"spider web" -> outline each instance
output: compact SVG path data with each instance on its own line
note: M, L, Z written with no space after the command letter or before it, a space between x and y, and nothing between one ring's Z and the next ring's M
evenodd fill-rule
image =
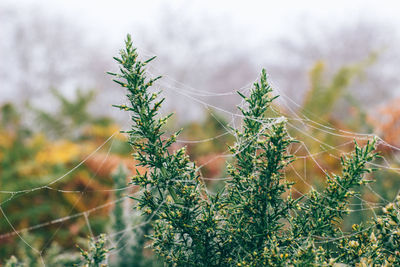
M99 233L94 233L91 224L91 215L98 211L112 207L117 203L130 201L130 197L139 195L142 191L135 191L133 186L112 189L88 190L90 183L96 180L98 171L108 159L114 142L115 137L118 132L114 132L100 145L75 166L61 176L55 177L48 183L38 187L24 188L14 191L0 190L0 194L9 196L0 203L0 213L11 229L1 229L0 236L0 243L7 238L17 237L40 258L42 266L47 266L43 256L48 247L56 238L60 230L65 227L65 222L80 218L84 220L87 232L93 237L98 238ZM375 134L359 133L336 128L329 123L320 121L317 114L301 113L295 109L302 106L273 84L274 91L281 96L279 104L286 110L285 114L276 108L272 106L273 117L261 122L264 129L268 129L272 124L285 121L289 132L296 135L296 139L300 140L299 145L290 147L290 153L296 156L297 161L288 166L288 172L306 187L306 189L293 186L291 190L299 196L304 196L307 191L315 188L315 180L311 179L308 166L313 166L323 176L329 174L321 162L320 156L324 155L336 161L350 153L354 140L361 143L376 137L379 146L390 148L390 155L383 155L383 163L371 162L373 166L400 174L400 168L393 167L393 163L399 163L396 153L400 152L400 148L390 144ZM15 221L11 218L12 212L4 209L4 204L15 201L19 198L40 190L51 190L58 194L78 194L79 196L65 216L31 225L20 229L14 227ZM200 144L210 142L226 136L232 136L240 143L233 129L240 129L241 123L245 117L239 112L232 112L219 106L208 103L204 98L221 98L236 95L235 91L217 93L193 88L166 75L157 85L169 94L180 95L192 104L201 106L205 112L211 115L224 129L223 133L200 140L190 140L178 139L176 143L185 144ZM106 145L110 145L107 153L88 183L82 190L69 190L59 186L60 182L71 175L88 160L101 151ZM123 191L128 193L121 198L110 200L82 212L73 213L75 207L89 191L94 192L110 192ZM366 200L361 196L355 196L357 201L349 204L351 212L362 212L367 211L376 216L376 210L395 200L386 198L375 191L371 186L367 186L368 193L374 196L377 201ZM115 248L110 254L110 257L129 244L123 237L133 230L149 223L152 217L145 221L135 225L128 225L124 230L116 232L108 231L106 235L111 247ZM56 226L51 235L44 243L41 248L37 248L24 237L25 233L55 225ZM223 158L228 160L234 156L227 150L197 167L197 171L201 174L203 168L218 159ZM316 135L310 133L310 129L315 133L319 133L341 140L338 145L333 145L322 140ZM206 181L221 182L231 179L230 177L201 177ZM332 239L320 238L322 243L355 235L361 232L344 233L342 237ZM319 144L319 151L316 151L301 139L310 139L315 143ZM215 112L223 114L229 119L228 127L216 116ZM248 94L252 84L248 84L237 90L244 94ZM245 106L244 99L239 104L241 108ZM63 198L59 197L48 201L54 202ZM213 194L211 190L206 189L208 193ZM158 70L151 67L152 72ZM154 217L158 210L153 213ZM81 228L80 232L86 230ZM120 237L115 240L116 235ZM127 118L128 123L131 118Z

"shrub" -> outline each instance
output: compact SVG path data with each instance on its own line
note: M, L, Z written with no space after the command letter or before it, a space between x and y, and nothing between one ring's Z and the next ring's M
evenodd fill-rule
M109 249L106 248L106 239L104 233L97 238L90 238L89 245L89 249L86 251L81 248L78 246L79 250L80 248L81 255L84 260L84 262L82 266L87 267L102 267L106 266L104 263L106 259Z
M168 265L181 266L279 266L283 265L298 266L346 264L363 266L374 265L400 265L399 198L385 208L382 215L363 225L353 225L353 233L342 233L340 226L342 219L349 211L347 205L353 196L357 197L356 189L370 181L365 175L373 171L367 164L379 156L375 152L375 139L360 147L356 142L354 152L341 158L342 170L340 174L326 174L327 186L320 192L312 190L301 198L293 199L290 192L292 184L285 180L285 169L295 158L288 153L289 146L296 141L288 136L285 126L285 118L268 118L265 114L275 97L271 97L272 90L267 81L265 69L261 74L260 80L254 84L249 96L241 95L248 107L240 109L243 122L242 130L233 129L237 139L236 144L229 148L235 160L226 167L232 179L226 185L224 189L214 194L208 192L194 163L189 160L184 147L173 152L169 151L180 131L166 138L163 126L171 115L160 117L158 111L163 101L157 92L152 92L151 87L158 78L146 78L146 65L154 58L141 62L128 34L125 48L115 60L120 64L120 74L110 73L118 84L127 89L130 106L122 105L116 107L130 112L132 120L132 129L128 131L130 144L136 149L135 159L149 171L132 177L132 183L141 187L145 191L138 200L138 207L147 221L152 221L153 231L149 236L154 250Z
M110 260L110 266L129 267L156 267L161 266L153 256L146 252L145 247L147 240L146 236L148 235L151 230L151 225L145 222L143 217L137 212L132 213L130 209L126 209L124 201L120 201L115 203L112 215L113 215L112 226L113 232L115 232L113 245L117 247L114 261ZM115 191L115 199L121 199L130 192L127 190L119 190L122 188L126 187L127 175L127 171L122 164L119 167L113 175ZM133 229L133 231L127 231L127 229Z

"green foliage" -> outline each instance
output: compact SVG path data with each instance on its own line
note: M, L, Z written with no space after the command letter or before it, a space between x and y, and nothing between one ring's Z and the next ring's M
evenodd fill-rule
M83 259L83 265L81 266L88 267L99 267L106 266L105 262L107 255L107 253L111 250L106 248L106 239L104 233L97 238L91 237L89 243L89 247L87 251L83 250L84 249L77 247L80 249L81 255Z
M263 249L271 237L282 231L282 220L287 220L290 210L295 202L289 197L282 197L283 193L290 188L291 184L282 181L282 171L292 160L292 156L286 154L288 146L294 141L287 137L284 120L280 118L274 119L265 118L264 114L275 97L270 97L271 89L266 80L266 74L263 69L260 82L255 84L250 97L242 96L248 105L248 109L241 109L244 120L244 126L242 131L236 130L237 140L236 146L231 148L231 153L236 157L232 165L228 166L228 171L232 179L228 184L227 190L228 194L223 201L227 204L222 209L226 219L229 240L233 240L232 255L236 255L238 262L258 261L263 253ZM249 250L253 255L249 256Z
M215 252L216 247L212 247L216 236L215 231L210 231L216 223L211 206L201 195L201 184L195 167L185 154L184 148L170 154L168 149L175 140L177 133L166 139L162 138L163 134L162 127L166 122L168 117L156 119L157 112L164 99L156 101L158 93L151 93L147 90L158 78L147 80L144 74L143 68L150 60L143 62L137 61L137 55L128 36L126 51L121 51L121 58L115 58L122 65L121 72L125 81L115 80L121 85L128 88L130 93L128 97L132 107L122 106L117 107L132 111L134 124L130 133L130 144L138 150L135 156L140 165L151 170L142 175L138 173L133 179L133 183L145 187L145 192L139 202L139 207L149 219L160 214L154 224L154 231L153 238L155 250L170 263L195 265L199 263L206 263L210 266L218 264ZM136 136L142 136L139 140Z
M42 254L40 255L36 252L45 245L34 236L29 234L24 234L23 237L36 251L29 247L21 240L17 241L15 246L16 250L15 256L11 256L6 262L5 260L5 266L22 267L28 266L31 267L38 267L43 266L43 261L46 265L55 267L72 266L78 262L79 262L79 254L75 252L66 250L53 241L52 245Z
M112 227L115 233L119 233L115 237L115 241L121 244L124 244L122 248L118 250L118 259L119 266L130 266L120 262L130 260L129 250L128 252L129 246L124 245L128 242L128 239L124 232L126 226L126 220L124 212L124 201L116 202L113 211L113 222ZM114 181L114 186L116 190L115 193L115 199L119 199L123 198L124 190L117 190L126 186L126 171L121 164L118 168L117 172L114 173L112 177Z
M400 264L398 245L400 215L398 202L391 204L384 210L384 214L366 225L354 225L352 233L342 233L340 223L347 212L347 205L353 196L357 197L356 188L368 182L365 175L373 170L367 167L376 157L374 140L361 147L356 143L353 154L342 158L342 174L327 174L327 187L321 191L312 190L302 198L292 199L290 189L292 184L285 180L285 168L294 159L288 152L289 147L294 141L287 135L284 118L266 118L266 112L273 99L264 70L248 96L241 95L247 103L247 107L241 110L243 117L243 130L236 130L237 142L230 150L236 159L227 167L232 179L223 190L215 194L208 193L198 174L198 170L185 153L185 147L170 153L170 148L179 132L165 138L163 126L171 115L159 117L158 111L164 99L158 99L159 92L151 92L151 87L158 78L146 78L145 66L154 58L143 62L138 59L138 55L128 34L125 48L115 60L120 64L120 74L110 73L118 84L127 89L130 105L116 106L123 110L130 111L133 125L129 133L129 142L136 150L135 159L148 170L145 174L136 173L131 182L144 190L138 205L147 221L153 221L153 232L149 235L155 252L170 266L313 266L341 264L356 265L371 264L375 265ZM338 83L345 84L345 80Z
M23 264L19 262L17 258L15 256L11 256L11 258L10 259L6 261L5 266L6 267L22 267L23 265Z

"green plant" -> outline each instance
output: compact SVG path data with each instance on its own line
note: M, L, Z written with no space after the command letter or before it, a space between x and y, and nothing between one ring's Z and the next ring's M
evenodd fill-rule
M124 206L123 200L115 203L112 215L113 215L112 225L113 231L117 233L114 237L115 244L119 245L117 249L117 255L112 265L122 267L141 267L160 266L154 256L155 255L146 255L144 247L147 240L146 236L151 232L151 225L145 222L143 217L137 212L129 212ZM127 175L127 170L121 164L113 175L115 191L115 199L121 199L129 192L119 189L126 187ZM126 231L127 228L132 227L134 224L134 228L133 232Z
M130 266L123 263L125 261L129 261L131 257L129 247L125 245L128 241L128 236L125 235L124 230L127 226L126 218L124 210L124 201L119 201L121 202L116 202L112 214L112 227L114 231L118 233L114 238L116 242L123 244L122 248L118 249L118 259L117 259L119 266ZM115 199L119 199L123 198L124 190L117 190L126 186L126 180L127 176L126 171L123 165L120 165L117 170L112 176L114 182L114 186L116 190L114 194Z
M14 267L23 267L27 266L32 267L36 267L43 266L44 263L49 266L59 267L66 266L72 266L78 262L79 262L79 253L72 251L67 250L59 245L55 242L52 243L45 252L39 255L30 247L28 247L26 243L21 240L18 240L15 245L16 249L15 254L5 261L5 266ZM34 235L30 234L22 234L25 241L30 243L33 248L37 251L43 247L43 242Z
M111 250L106 248L106 238L104 234L102 234L97 238L91 237L89 243L89 247L87 251L84 250L78 246L79 250L80 248L81 255L83 259L83 265L81 266L88 267L97 267L108 266L103 262L105 262L107 255L107 253Z
M23 263L19 262L17 258L15 256L11 256L11 258L6 261L5 266L6 267L22 267L23 265Z
M60 136L67 137L76 137L77 133L81 131L83 126L87 125L90 123L96 123L101 120L107 120L104 118L94 118L89 114L88 109L95 96L94 90L85 92L78 89L74 100L70 100L59 92L59 91L53 88L51 92L55 99L59 104L59 108L55 113L54 111L50 112L38 109L33 107L31 108L34 112L36 116L36 120L41 130L45 131L50 136L59 138Z
M286 265L297 266L347 264L365 266L365 264L380 265L400 264L400 254L398 250L400 214L398 201L388 205L383 215L365 225L354 225L352 233L342 233L339 223L348 212L347 205L353 196L357 196L356 189L370 181L365 175L373 170L367 164L376 158L375 140L361 148L356 142L354 152L342 158L342 174L326 174L327 186L320 192L312 190L301 198L293 199L290 192L291 184L284 179L285 169L294 159L288 152L288 148L294 141L287 135L284 118L269 118L265 116L268 107L275 98L271 96L272 90L267 82L266 71L262 71L260 81L255 83L248 97L240 94L247 103L247 108L240 109L243 117L242 131L236 130L237 144L230 148L235 160L227 167L232 179L223 190L214 195L207 192L195 166L185 154L185 147L173 152L168 151L179 133L164 137L163 126L171 115L159 117L158 111L164 99L159 99L157 92L151 92L151 87L158 78L147 78L145 67L153 58L143 62L138 59L138 55L128 34L125 48L115 60L120 64L120 74L110 73L118 84L127 89L130 105L116 106L120 109L130 111L133 122L129 142L136 150L135 157L140 166L146 167L148 172L132 177L132 183L143 188L145 193L138 199L138 207L146 218L154 220L153 233L149 235L154 249L169 265L186 266L279 266Z

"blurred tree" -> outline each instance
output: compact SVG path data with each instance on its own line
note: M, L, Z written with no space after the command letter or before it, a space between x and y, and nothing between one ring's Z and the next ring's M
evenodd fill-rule
M295 24L297 35L285 36L275 42L274 49L269 49L273 54L266 53L270 60L266 64L273 79L285 93L300 104L308 86L305 66L311 66L317 61L326 62L327 66L326 71L329 75L333 75L343 66L363 61L372 54L377 54L375 63L365 67L365 74L356 79L349 87L349 93L364 107L370 107L389 99L398 91L397 85L400 81L399 77L395 71L400 62L400 54L397 48L400 41L393 25L376 21L371 19L360 19L354 23L330 24L312 21L302 17L301 23ZM267 46L272 45L269 39ZM266 61L263 57L259 60Z
M161 265L150 249L146 248L147 236L151 233L152 229L150 222L145 220L138 211L132 211L129 207L123 204L129 204L124 201L120 201L115 204L112 215L112 227L114 232L117 233L114 237L114 243L118 245L115 259L112 262L111 266L128 267L161 267ZM120 189L126 187L129 171L121 164L113 174L114 184L115 189ZM128 194L129 190L125 189L123 190L115 190L114 194L116 199L120 199ZM130 231L132 227L134 231ZM137 191L139 189L135 187ZM133 203L129 203L130 206Z
M0 79L5 95L0 101L11 100L20 104L28 100L34 104L40 103L41 106L53 107L48 99L48 89L56 86L61 91L71 91L80 86L86 88L91 87L101 91L112 85L104 76L104 71L110 67L102 50L96 49L98 42L91 41L82 25L75 25L73 21L69 20L65 16L52 15L43 6L31 4L19 9L17 5L10 5L0 4L0 22L2 26L0 30ZM111 95L105 92L106 97ZM99 107L98 111L102 111Z
M63 137L72 137L68 135L77 136L82 136L82 128L94 123L102 122L103 125L111 124L111 120L107 118L93 118L89 113L88 109L90 103L94 100L95 92L91 91L84 92L78 89L76 93L76 99L70 100L56 89L52 89L51 91L56 100L59 104L56 110L48 111L41 110L37 108L32 107L36 114L36 120L40 130L44 132L49 136L58 138Z
M1 190L14 192L39 188L49 184L59 177L64 177L50 189L43 188L29 193L0 194L0 203L15 228L19 229L49 221L75 213L82 212L101 205L112 196L108 190L112 184L110 172L101 171L108 159L109 153L113 153L116 166L129 155L129 146L125 143L126 139L123 135L118 134L119 128L110 118L89 115L87 108L93 99L93 92L82 93L78 90L76 99L70 100L54 90L60 111L53 113L37 110L37 124L42 126L42 132L38 132L38 126L31 130L22 119L28 112L21 113L21 107L10 104L0 105L0 184ZM62 227L57 224L51 224L43 228L35 229L35 236L37 241L46 240L46 246L51 243L53 233L58 233L54 238L63 246L74 244L74 239L69 238L71 233L75 234L87 232L85 219L78 217L61 223ZM91 216L93 231L100 231L105 228L108 210L103 208ZM113 142L104 145L102 150L97 154L104 157L94 165L94 159L88 160L82 164L82 160L89 154L97 149L114 134ZM14 240L15 236L2 237L0 249L0 255L7 255L17 248L5 245ZM5 219L1 217L0 224L2 232L12 231ZM57 188L73 192L68 193L58 192ZM78 169L72 169L80 164Z

